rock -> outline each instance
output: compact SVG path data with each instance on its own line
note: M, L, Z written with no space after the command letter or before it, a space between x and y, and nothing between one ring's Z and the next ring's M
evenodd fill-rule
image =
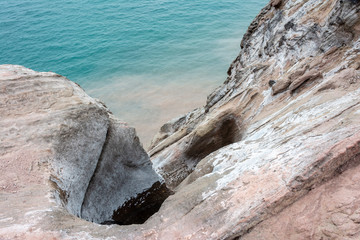
M163 176L168 187L174 190L179 183L189 174L198 163L202 159L212 152L222 147L237 141L241 138L241 121L228 110L224 110L215 115L209 115L207 119L201 124L200 124L189 134L182 134L186 141L180 141L178 148L182 151L168 152L165 147L161 150L162 152L158 158L153 159L154 166L156 166ZM162 165L164 159L171 160ZM156 151L149 152L156 155Z
M175 194L165 202L160 211L163 216L176 203L183 197L184 210L178 210L176 214L181 220L172 222L176 226L182 226L181 234L174 226L172 234L197 239L230 239L246 237L250 239L289 239L311 238L315 226L325 226L324 231L334 231L320 218L312 218L311 211L306 218L312 223L299 230L303 222L297 223L289 211L286 219L293 219L291 230L281 229L285 224L281 212L314 192L320 192L327 183L340 181L339 177L358 167L360 151L360 115L360 72L355 62L359 62L360 42L360 5L349 1L298 1L282 1L281 9L265 7L250 26L242 41L242 50L228 71L228 77L224 84L211 94L201 114L187 121L192 125L183 124L179 129L193 129L158 151L150 151L154 166L164 178L169 187L175 190ZM352 211L342 226L342 236L349 236L358 230L351 219ZM357 209L356 201L348 201L337 194L340 204L350 204L348 208ZM257 234L257 225L267 219L273 219L259 229L264 235ZM357 193L347 192L348 199L356 199ZM342 187L357 187L354 181ZM327 209L315 209L320 216ZM153 149L166 142L164 137ZM279 217L281 224L271 227ZM332 189L325 189L323 194L331 194ZM280 231L271 238L270 232ZM266 68L257 68L259 64L266 65ZM169 138L176 135L176 131L169 134ZM305 206L312 206L308 199ZM233 119L224 123L223 119ZM165 230L169 235L172 230ZM164 230L158 230L162 235Z
M292 93L293 92L299 88L302 85L306 82L308 81L312 81L318 78L322 77L322 75L320 72L313 69L311 70L302 76L297 78L292 81L289 87L289 89Z
M0 236L5 239L40 237L68 239L271 239L359 239L359 216L360 110L360 72L356 63L360 61L360 6L358 1L331 0L285 1L278 7L273 7L270 2L251 24L241 43L242 50L230 67L226 81L208 97L207 105L170 122L163 127L152 143L150 153L154 168L165 180L174 193L166 199L158 211L143 224L124 226L115 225L105 226L90 223L75 217L44 197L49 191L44 186L43 171L51 173L49 156L61 156L54 147L67 139L75 144L85 131L79 127L95 126L93 132L100 131L105 126L111 136L105 137L106 133L96 134L86 141L75 156L87 156L85 149L97 154L96 159L112 158L116 153L101 154L95 146L100 145L102 149L113 148L118 133L125 131L118 128L121 124L106 117L100 121L94 121L108 111L91 98L92 104L84 104L82 98L74 101L72 91L82 92L73 86L67 90L62 86L57 98L65 101L51 101L51 94L45 95L39 94L32 102L35 107L40 102L47 106L44 110L32 113L32 108L24 108L19 104L10 104L13 100L6 98L6 106L14 106L12 111L2 106L1 115L8 117L1 119L2 158L1 162L6 186L1 195ZM141 200L155 201L159 195L155 194L148 196L146 190L137 197L129 199L121 210L114 210L113 216L125 214L130 220L133 216L126 206L140 205ZM84 173L74 176L68 174L63 183L53 180L60 186L70 186L71 179L90 179L89 190L98 187L110 188L100 178L89 176ZM42 84L27 86L18 86L10 81L0 87L2 96L8 96L8 89L55 89ZM80 107L84 122L79 123L78 132L74 134L65 126L74 126L76 113L60 117L69 110L74 111ZM77 203L68 192L59 191L59 198L72 202L73 209L79 210ZM101 160L98 167L89 164L88 168L106 172L108 168ZM157 182L152 182L148 190L155 189L160 195L164 191ZM62 150L67 157L74 145L64 142ZM84 192L90 199L83 205L89 208L96 197ZM32 175L13 175L14 170L29 171ZM61 77L49 73L52 84ZM56 116L65 124L62 128L56 126ZM70 170L64 166L55 166L58 172ZM1 76L8 80L13 75L5 71ZM49 115L49 107L60 110ZM85 114L90 111L94 113L94 120ZM46 96L49 100L42 100L41 96ZM58 128L56 135L50 133ZM24 170L13 166L24 166ZM275 82L270 88L269 81ZM125 145L135 147L125 141ZM16 165L8 164L16 160ZM105 216L101 211L93 211ZM126 136L133 136L131 131Z
M125 124L111 117L106 140L103 147L96 169L88 186L81 210L81 217L87 220L99 223L108 222L123 224L143 223L160 208L161 204L170 193L165 186L154 172L148 156L140 144L134 129L129 127Z
M271 0L270 2L271 6L272 6L276 8L280 7L281 3L282 5L282 0Z
M272 80L271 79L268 83L271 88L276 82L277 81Z
M17 194L35 186L47 194L53 191L54 198L70 213L87 220L99 223L113 221L126 224L137 223L142 223L156 211L169 193L161 179L154 171L148 156L141 146L134 129L114 118L107 108L102 104L86 95L81 88L74 83L59 75L52 73L39 73L20 66L0 65L0 72L0 113L2 117L0 123L1 149L0 153L1 163L0 169L2 192ZM139 204L132 204L130 208L137 211L127 215L122 212L123 208L129 209L128 203L140 198L143 202ZM143 199L145 193L154 197ZM113 212L121 212L121 215ZM42 196L47 199L46 195Z
M258 225L247 234L241 238L245 240L260 239L289 239L289 235L293 240L300 239L359 239L360 233L359 217L360 203L359 199L360 195L360 187L358 183L353 181L360 178L359 172L360 167L356 166L317 188L313 190L279 214L266 220Z

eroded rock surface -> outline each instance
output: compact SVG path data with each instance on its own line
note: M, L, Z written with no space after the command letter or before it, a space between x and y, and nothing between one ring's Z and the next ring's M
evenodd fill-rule
M169 195L161 179L154 171L148 156L141 146L134 129L114 118L105 106L99 102L87 96L79 86L63 77L53 73L39 73L20 66L0 65L0 72L0 133L1 149L0 153L1 163L0 169L1 183L1 192L5 194L17 194L27 188L36 186L43 189L53 190L56 201L66 208L70 213L87 220L99 223L113 221L126 224L141 223L157 211L163 201ZM120 211L125 204L128 209L127 202L140 197L148 207L131 206L138 211L127 215L114 213ZM158 196L149 202L140 195L146 192ZM2 209L2 214L7 215L6 210Z
M309 193L279 214L261 223L257 226L248 234L242 237L243 240L262 239L288 239L292 240L309 239L351 239L355 240L360 239L360 187L359 183L360 179L360 166L353 166L349 170L329 181L325 184L309 192Z
M36 236L51 236L62 239L266 239L356 239L359 235L358 171L360 159L360 3L356 0L330 0L326 1L310 0L271 0L250 26L241 43L242 50L229 68L227 81L210 95L206 105L164 125L152 144L150 154L155 167L175 193L166 199L158 212L141 225L119 226L103 226L83 221L68 214L55 204L35 210L22 202L37 200L35 192L47 191L30 188L14 193L15 187L11 185L2 194L1 208L9 207L0 220L0 235L7 240L16 235L24 239ZM38 160L40 156L48 156L47 150L36 150L34 138L23 141L18 129L21 124L7 134L14 133L11 144L1 145L9 156L29 145L28 157L19 156L18 161ZM97 135L91 143L112 146L112 139ZM48 170L44 164L35 164L30 173L39 176L39 169ZM14 113L32 117L31 113L23 110ZM40 197L41 206L47 206L48 200ZM139 200L131 199L126 205L130 205ZM107 166L100 163L100 168L106 171ZM16 170L8 165L9 173ZM22 212L16 211L20 205ZM1 163L7 164L10 158ZM101 187L101 179L97 179ZM24 178L31 179L24 174Z
M175 197L191 195L182 205L189 206L189 212L180 221L191 230L187 232L191 238L225 239L239 237L251 231L259 223L270 217L276 222L277 214L310 192L321 191L321 185L334 178L352 163L359 164L360 142L360 73L359 69L360 55L360 1L272 1L261 12L250 26L241 43L242 50L229 69L226 82L208 97L207 105L167 124L153 141L150 153L156 169L165 179L169 187L176 189ZM246 239L257 239L264 235L267 240L271 231L281 228L280 224L262 235L250 234ZM291 229L285 234L277 234L271 239L290 239ZM203 222L196 228L186 223ZM302 233L309 234L313 229L309 228ZM225 124L223 119L233 119ZM357 197L355 192L348 197ZM293 239L304 239L297 235ZM354 202L353 209L358 207ZM327 235L321 235L325 240Z

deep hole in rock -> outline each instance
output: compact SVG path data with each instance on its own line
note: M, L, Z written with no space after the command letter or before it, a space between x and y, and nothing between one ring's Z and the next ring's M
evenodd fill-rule
M164 200L164 195L170 196L173 193L168 189L164 183L156 182L151 188L138 195L136 198L132 198L124 203L119 209L114 212L112 217L113 221L107 221L101 224L116 224L121 225L142 224L149 218L159 210Z
M195 162L195 166L201 158L202 159L211 153L223 147L241 140L241 133L239 123L236 116L231 114L223 117L216 123L214 128L210 129L207 133L202 136L195 136L192 140L189 148L185 151L185 155L187 159L191 159Z

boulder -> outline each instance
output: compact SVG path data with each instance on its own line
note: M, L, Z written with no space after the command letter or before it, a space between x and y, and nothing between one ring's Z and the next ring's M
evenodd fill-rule
M109 222L116 222L124 224L142 223L156 211L169 193L158 174L152 169L152 165L147 154L141 146L134 129L113 117L109 110L100 102L86 95L79 86L63 77L54 73L39 73L20 66L0 65L0 72L0 113L1 165L0 169L1 181L1 191L8 194L17 194L30 187L40 188L47 194L53 192L52 197L70 213L81 218L98 223ZM143 194L152 195L152 198L143 199Z

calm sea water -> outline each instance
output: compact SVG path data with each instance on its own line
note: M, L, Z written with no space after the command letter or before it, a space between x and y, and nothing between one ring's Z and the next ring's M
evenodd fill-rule
M136 127L141 140L147 145L152 137L163 123L194 108L205 104L207 94L225 80L227 68L240 50L239 43L249 24L268 0L140 0L133 1L117 0L60 0L0 0L0 64L19 64L38 71L51 71L59 73L80 84L91 96L99 98L121 119Z

